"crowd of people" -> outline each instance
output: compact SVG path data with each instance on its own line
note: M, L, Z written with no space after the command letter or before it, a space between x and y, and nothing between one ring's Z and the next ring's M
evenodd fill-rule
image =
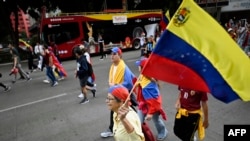
M243 19L236 21L235 21L232 19L230 19L228 23L225 24L225 26L229 34L232 38L246 54L247 55L250 57L250 24L248 24L247 19Z
M166 139L169 133L164 120L167 120L167 115L162 106L162 98L160 88L159 80L141 74L137 78L126 64L122 57L122 51L118 46L111 49L111 64L108 75L109 75L108 84L109 82L109 88L106 100L107 107L110 111L110 121L106 131L103 132L99 135L104 138L113 137L117 141L145 141L150 140L146 132L143 130L145 123L152 120L157 132L156 137L152 136L153 140L162 141ZM206 93L179 87L180 95L177 100L176 105L177 111L173 128L176 136L184 141L191 141L196 140L195 134L198 130L198 136L201 140L205 137L204 129L208 127L208 118L207 95ZM29 65L31 72L37 69L42 71L45 67L46 72L47 82L53 87L58 85L58 81L67 77L67 73L56 55L56 44L48 45L37 43L35 47L34 52L38 58L38 65ZM88 52L88 48L83 44L78 46L73 50L76 57L76 62L75 77L79 79L81 93L77 97L81 98L80 104L85 104L89 102L87 90L91 91L94 98L96 92L95 75L93 70L90 56ZM135 64L140 72L146 63L156 43L154 37L150 35L147 39L142 33L142 38L145 42L141 42L142 47L140 60L136 61ZM31 78L27 72L23 71L20 62L18 51L14 48L12 44L9 44L10 50L13 57L13 69L16 69L14 73L16 76L19 72L21 79L31 80ZM9 91L11 88L1 83L0 84L4 89L4 91Z
M24 48L19 48L27 54L28 66L29 71L25 71L22 67L20 57L19 49L14 47L12 42L8 44L8 45L13 62L12 61L12 66L9 76L14 75L14 77L12 81L12 83L14 83L18 80L24 80L29 81L33 79L30 77L30 73L37 70L43 71L44 67L46 70L46 74L45 72L46 79L42 82L49 83L50 83L52 87L56 86L58 85L58 81L63 80L66 76L67 78L67 73L60 61L60 58L56 55L58 55L57 49L55 44L47 45L46 44L42 45L38 41L34 48L27 44L28 45ZM2 85L2 83L1 82L1 86L5 88L5 92L10 90L11 88L10 86ZM37 56L38 62L36 65L33 60L35 56L36 58ZM18 73L20 77L18 79Z

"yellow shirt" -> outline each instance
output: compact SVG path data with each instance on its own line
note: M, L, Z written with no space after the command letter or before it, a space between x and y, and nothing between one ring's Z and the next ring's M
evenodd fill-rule
M130 108L130 110L127 114L126 117L131 124L133 125L134 129L135 130L131 133L127 133L127 132L122 123L118 118L117 120L117 113L114 112L114 117L113 115L114 124L113 128L114 136L115 141L145 141L143 131L142 133L141 123L139 118L137 114L134 110Z

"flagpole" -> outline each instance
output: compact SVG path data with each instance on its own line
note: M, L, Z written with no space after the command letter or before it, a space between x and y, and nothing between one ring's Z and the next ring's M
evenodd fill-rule
M138 77L137 78L137 79L129 93L129 94L125 101L121 107L124 107L130 99L130 97L134 90L137 85L138 82L141 76L141 72Z

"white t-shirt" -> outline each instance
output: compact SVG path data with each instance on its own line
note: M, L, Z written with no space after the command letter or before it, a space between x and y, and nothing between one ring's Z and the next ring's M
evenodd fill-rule
M35 48L34 53L37 54L44 54L43 46L39 44L40 45L36 45Z
M84 53L84 54L86 57L87 61L91 64L90 57L89 53L87 52Z

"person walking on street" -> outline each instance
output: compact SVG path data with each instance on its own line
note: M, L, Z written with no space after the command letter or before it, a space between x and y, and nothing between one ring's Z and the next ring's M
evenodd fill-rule
M86 88L92 92L93 96L94 97L95 97L96 89L96 84L94 84L95 79L95 75L93 71L92 73L88 78ZM80 45L79 47L83 52L83 54L86 58L89 65L89 68L90 66L93 70L92 65L92 64L89 52L88 53L88 48L83 45ZM83 93L80 93L81 94L77 96L80 98L83 98Z
M46 74L48 78L49 78L51 82L51 86L53 87L58 85L58 83L54 74L53 69L53 52L50 52L47 45L44 45L44 59L43 59L46 69Z
M19 54L16 48L10 43L8 46L10 49L10 54L12 55L13 61L13 68L12 68L13 70L17 68L20 75L20 79L22 79L31 80L30 76L23 70L21 65L20 60ZM17 80L12 81L14 82Z
M135 76L125 63L122 58L122 52L120 48L119 47L115 47L111 49L111 54L112 64L110 68L109 75L109 86L111 87L115 85L120 84L122 85L130 91L132 89L133 85L136 80L136 78ZM113 136L113 111L110 111L110 123L109 127L107 131L100 133L101 137L108 137ZM131 106L136 106L137 104L136 100L133 96L135 95L133 94L132 93L130 98L133 105Z
M162 107L162 98L160 94L159 86L158 81L153 78L148 77L141 74L138 81L137 80L136 86L138 87L137 96L137 101L139 102L138 113L141 123L145 122L144 121L144 120L148 120L148 121L152 119L158 134L157 137L157 141L164 141L168 134L168 131L163 121L160 117L162 115L163 120L166 120L166 115ZM136 64L139 68L139 71L141 71L148 59L147 60L146 58L136 62Z
M76 47L74 51L76 57L77 65L77 70L75 71L75 75L76 79L78 77L80 82L81 90L82 94L83 92L84 97L82 101L81 100L80 104L85 104L89 102L88 98L87 97L87 88L86 88L88 77L89 77L88 70L89 69L88 66L86 57L83 55L83 51L79 48L81 47Z
M147 56L151 56L150 55L153 50L155 45L155 41L153 35L149 35L151 36L149 37L148 38L145 49L146 51Z
M38 58L38 66L37 64L38 69L43 70L43 60L44 52L43 45L42 45L38 42L37 42L35 47L34 52L37 56Z
M208 112L207 99L208 101L207 93L193 90L185 88L179 86L178 88L180 92L180 93L175 105L177 111L174 124L174 132L177 137L183 141L191 141L196 140L195 133L197 129L198 131L198 136L201 141L205 138L205 130L209 125L208 116Z
M34 58L34 51L32 46L25 41L21 39L19 39L19 44L21 44L22 46L19 45L19 49L20 47L27 55L28 64L29 72L27 73L33 73L31 72L36 71L37 67L36 63L35 65L33 60Z
M129 97L129 93L127 89L121 85L114 85L109 88L108 95L106 101L107 105L110 110L114 112L113 118L114 126L113 125L114 137L115 141L143 141L145 140L144 135L142 131L141 124L140 120L136 112L130 107L131 103L127 98Z
M145 50L146 39L144 31L142 34L141 32L140 41L140 47L141 51L141 55L142 57L144 53L145 55L146 49Z
M98 35L98 40L100 52L101 55L100 60L103 60L104 56L106 59L106 55L104 53L104 42L103 38L101 34Z
M4 88L4 92L6 92L12 89L11 88L10 86L7 86L1 82L0 81L0 86ZM2 73L0 73L0 79L2 77Z
M50 46L52 49L52 51L56 57L59 62L60 63L61 63L61 59L60 56L57 45L56 46L55 42L51 42L50 45Z

